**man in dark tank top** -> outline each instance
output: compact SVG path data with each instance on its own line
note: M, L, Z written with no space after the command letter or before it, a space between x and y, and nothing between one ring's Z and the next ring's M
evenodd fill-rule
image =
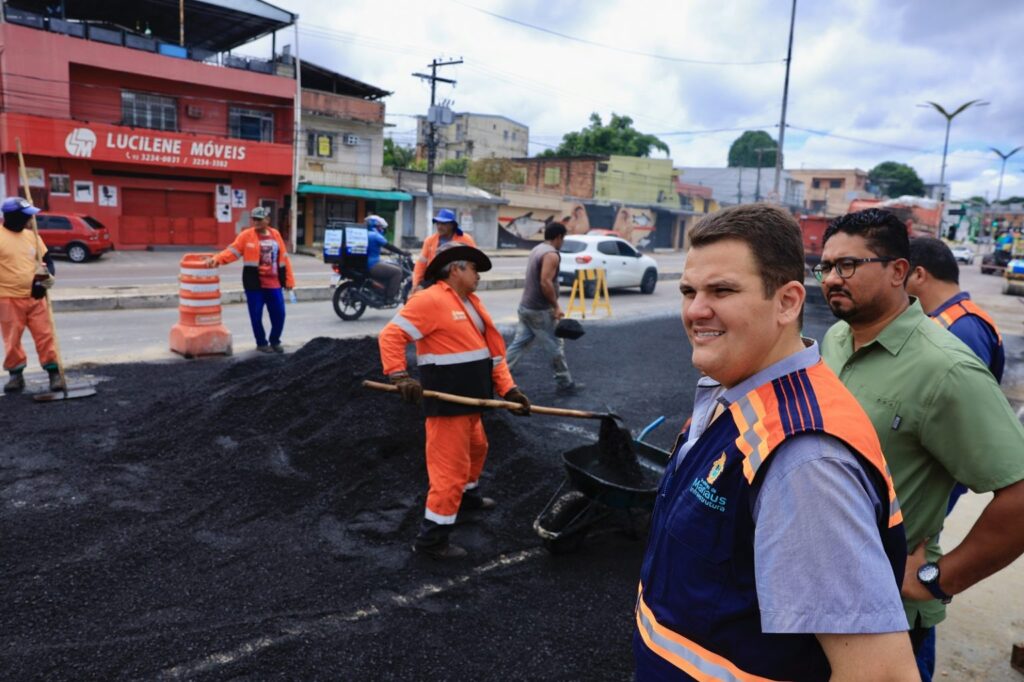
M551 360L558 395L573 395L582 390L583 385L573 380L565 360L563 339L555 337L555 326L564 315L558 302L559 282L560 250L568 229L561 223L553 222L546 227L544 235L545 241L532 249L527 265L525 286L518 310L519 320L515 336L507 351L507 361L511 370L524 352L536 339L540 343L545 353Z

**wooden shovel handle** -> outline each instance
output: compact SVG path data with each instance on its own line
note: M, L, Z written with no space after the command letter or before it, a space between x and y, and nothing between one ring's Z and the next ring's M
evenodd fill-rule
M475 398L425 389L422 396L463 405L514 410L522 407L519 403L511 401ZM579 410L531 405L530 409L531 413L585 419L602 419L612 416L607 414ZM388 392L399 392L398 386L368 380L364 380L361 385L371 389Z

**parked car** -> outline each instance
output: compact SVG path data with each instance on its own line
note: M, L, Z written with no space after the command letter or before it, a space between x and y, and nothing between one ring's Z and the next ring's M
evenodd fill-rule
M93 217L82 214L42 212L36 216L40 236L48 250L56 254L65 254L72 262L81 263L92 258L97 258L104 253L114 248L107 228Z
M588 234L567 236L562 245L559 277L562 285L571 287L579 269L604 268L608 289L638 287L645 294L653 294L658 279L657 264L654 259L641 253L626 241L613 236ZM588 297L593 297L596 280L586 280L585 292Z
M973 263L975 256L974 252L968 245L956 245L951 247L951 251L958 263L969 264Z
M1009 251L999 249L983 256L980 270L982 274L991 274L1002 275L1007 265L1011 259L1011 255Z

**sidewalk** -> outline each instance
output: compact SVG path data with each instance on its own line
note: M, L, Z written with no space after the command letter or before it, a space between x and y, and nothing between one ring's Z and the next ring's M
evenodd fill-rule
M130 259L130 263L111 262L113 257L79 266L59 265L57 284L51 292L54 312L171 308L178 306L177 266L167 262L176 258L167 254L151 255L164 276L149 276L144 279L160 281L134 284L140 278L131 276L145 266L146 255L117 255L123 259ZM481 274L480 290L518 289L524 287L526 258L529 252L524 250L484 250L495 261L495 269ZM331 268L315 257L300 254L292 256L297 278L296 297L299 301L330 300L335 289L329 284ZM244 292L241 286L239 265L226 265L221 274L221 305L245 303ZM678 280L681 274L681 255L660 254L665 263L659 270L659 280ZM88 285L89 275L94 272L104 284ZM123 271L125 276L108 276Z

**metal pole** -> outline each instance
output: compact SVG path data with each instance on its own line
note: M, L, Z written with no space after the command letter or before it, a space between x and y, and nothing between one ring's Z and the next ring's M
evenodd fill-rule
M305 148L301 143L302 100L301 79L301 63L299 47L298 15L294 15L294 33L295 47L294 64L296 85L295 94L294 117L293 156L293 168L289 217L290 227L289 241L292 254L297 251L298 190L300 159L300 150Z
M952 117L947 115L946 118L947 121L945 133L945 137L940 176L939 190L940 196L939 195L940 201L945 201L945 187L944 178L945 174L949 139Z
M179 0L179 43L181 47L185 47L185 0Z
M1003 184L1004 173L1007 160L1024 147L1018 147L1007 153L1004 153L998 149L994 148L989 148L998 155L999 155L1002 160L1001 168L998 187L997 196L995 201L999 202L1001 198L1001 192Z
M790 72L795 21L796 0L792 0L792 5L785 74L778 144L775 167L773 190L774 195L779 201L779 193L780 179L783 166L783 151L786 122L786 118Z

